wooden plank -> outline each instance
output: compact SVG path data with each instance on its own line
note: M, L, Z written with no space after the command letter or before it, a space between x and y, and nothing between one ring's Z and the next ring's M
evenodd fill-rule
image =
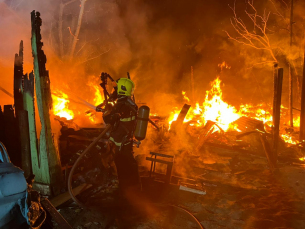
M271 170L274 170L276 166L276 163L273 152L268 142L265 134L261 133L262 134L259 134L261 142L263 146L265 153L266 156Z
M154 158L150 157L146 157L146 160L155 162L169 165L174 163L172 162L174 161L167 161Z
M53 220L58 224L58 228L65 229L72 229L71 225L69 225L69 224L65 219L56 209L52 204L47 198L42 198L41 203L41 204L43 207L43 209L47 211L50 215ZM49 228L53 228L53 224L49 226L51 227ZM46 224L48 223L47 221Z
M178 125L183 123L184 120L191 106L192 105L185 104L184 105L181 110L177 119L177 123Z
M71 197L68 191L66 192L61 194L51 199L50 201L55 208L61 205L71 199ZM93 185L84 184L82 184L77 187L73 189L73 192L75 196L86 190L92 186Z
M233 122L233 124L236 124L238 129L242 131L242 132L255 131L257 129L261 131L264 131L264 125L263 121L258 120L248 117L242 116L242 117Z
M302 142L305 140L305 45L304 47L304 51L303 68L302 83L301 100L301 104L300 121L300 128L299 141Z
M184 105L181 110L176 121L173 121L171 125L171 131L175 133L176 131L180 131L183 124L184 119L186 116L191 106L192 105L185 104Z
M196 147L196 151L198 152L206 141L212 132L213 132L214 128L215 122L208 120L203 130L201 131L199 139Z
M14 66L14 102L16 118L18 116L18 112L21 110L23 110L23 98L22 91L23 71L23 41L21 41L20 44L19 50L19 54L16 53L15 55Z
M59 194L63 183L60 158L53 141L53 135L51 129L51 124L49 112L52 106L52 101L51 94L49 73L46 69L46 56L43 50L42 51L43 44L41 40L40 28L42 24L39 12L32 11L31 15L32 35L31 39L32 53L34 61L35 90L41 128L39 140L39 156L35 159L40 162L41 167L38 167L32 162L34 175L41 173L39 177L35 178L35 182L51 186L50 194L55 195Z
M162 154L160 153L150 152L151 155L154 155L168 158L174 158L174 156L172 155Z

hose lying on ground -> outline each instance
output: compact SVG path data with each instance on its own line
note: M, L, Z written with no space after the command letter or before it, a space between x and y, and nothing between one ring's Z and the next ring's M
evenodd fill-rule
M74 173L74 171L77 167L77 166L83 157L85 155L95 146L96 146L100 139L102 139L107 132L111 127L111 125L107 125L103 132L88 146L78 158L72 167L72 168L69 174L68 181L68 190L71 197L75 203L76 203L83 208L85 208L85 205L77 199L73 193L72 186L72 177Z

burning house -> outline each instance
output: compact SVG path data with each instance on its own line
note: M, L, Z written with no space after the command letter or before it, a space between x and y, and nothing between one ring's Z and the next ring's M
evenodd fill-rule
M303 17L305 5L301 0L231 1L163 1L159 2L142 0L127 2L122 1L72 0L40 1L0 0L0 28L2 32L0 48L0 212L0 228L237 228L305 228L304 192L305 184L303 177L305 171L304 136L305 114Z

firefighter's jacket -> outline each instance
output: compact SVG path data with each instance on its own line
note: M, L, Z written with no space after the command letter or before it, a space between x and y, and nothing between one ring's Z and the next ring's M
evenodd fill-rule
M114 145L121 147L122 145L131 143L131 139L132 139L136 124L136 120L138 107L137 106L130 97L123 96L118 98L116 103L113 108L109 113L104 113L103 118L106 124L110 124L113 126L112 130L110 134L110 140L116 144Z

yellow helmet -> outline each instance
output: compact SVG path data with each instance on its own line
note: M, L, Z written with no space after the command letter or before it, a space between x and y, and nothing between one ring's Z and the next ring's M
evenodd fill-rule
M132 95L134 91L135 85L133 81L127 78L121 78L117 80L117 91L118 95L130 96Z

